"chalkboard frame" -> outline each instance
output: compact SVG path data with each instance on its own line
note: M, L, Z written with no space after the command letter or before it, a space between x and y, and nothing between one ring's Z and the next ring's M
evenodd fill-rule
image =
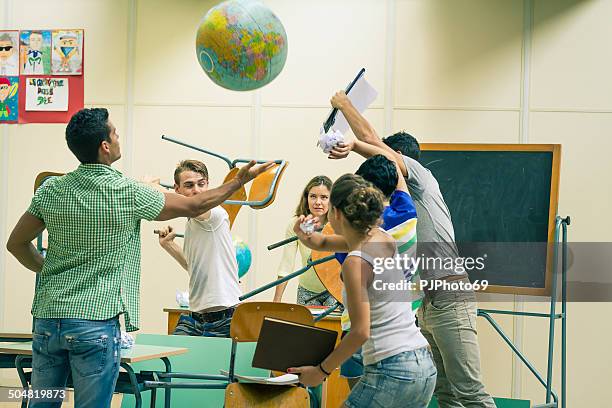
M548 229L548 240L546 266L545 286L541 288L514 286L491 285L484 291L490 293L541 296L551 296L551 292L553 275L553 263L556 219L558 208L561 156L561 144L488 144L448 143L421 143L420 147L422 151L461 151L524 152L548 152L552 153L552 161Z

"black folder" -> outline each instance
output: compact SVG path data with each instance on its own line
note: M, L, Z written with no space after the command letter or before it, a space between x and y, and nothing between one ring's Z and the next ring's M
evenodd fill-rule
M302 324L298 323L265 317L262 326L252 363L253 367L285 372L291 367L308 366L316 366L328 356L334 349L338 333L335 331Z
M330 113L323 125L324 132L327 133L331 127L335 122L336 117L338 112L338 108L333 108ZM345 93L348 95L350 91L356 83L361 77L365 72L365 68L362 68L358 73L356 77L351 81L345 90Z

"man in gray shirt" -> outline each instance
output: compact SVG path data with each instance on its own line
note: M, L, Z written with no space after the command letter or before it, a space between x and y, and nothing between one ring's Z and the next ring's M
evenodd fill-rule
M480 356L476 328L477 306L472 292L431 291L426 289L426 297L418 313L419 327L431 346L438 372L435 394L441 407L495 407L493 400L486 392L481 380L480 369ZM417 230L419 252L430 258L450 258L455 259L459 257L455 241L454 230L449 210L444 200L437 181L430 171L419 163L420 146L414 137L404 132L399 132L381 141L402 156L407 172L407 183L414 199L418 217ZM420 270L422 279L430 281L437 280L458 280L469 281L467 275L453 270L434 268Z
M480 374L480 355L476 329L477 306L472 292L427 291L422 307L418 311L418 322L422 333L430 344L438 372L435 392L440 408L478 407L495 408L495 404L491 396L486 393ZM363 118L352 122L351 129L359 140L383 148L401 156L404 166L400 166L406 180L417 210L417 231L419 255L429 259L455 259L459 257L455 241L454 230L449 210L444 200L437 181L430 171L419 163L420 147L415 138L404 132L400 132L381 140L371 125ZM432 262L430 267L420 269L421 279L428 281L459 281L470 282L466 274L452 269L446 269L437 262ZM352 148L351 142L337 146L330 154L330 158L338 159L346 157ZM340 91L332 101L332 105L342 111L345 103L351 103Z

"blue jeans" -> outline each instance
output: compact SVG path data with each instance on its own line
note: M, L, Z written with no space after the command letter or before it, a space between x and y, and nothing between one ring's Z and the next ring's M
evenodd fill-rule
M304 288L304 287L298 285L297 292L297 304L301 305L310 306L324 306L331 307L336 303L336 299L328 293L324 295L319 296L307 302L308 299L310 299L318 294L317 292L313 292Z
M363 363L362 350L361 348L356 352L347 360L341 365L340 370L340 375L345 378L357 379L363 376L364 368Z
M365 374L352 390L345 402L345 406L349 408L375 407L388 408L427 408L434 391L437 371L429 348L425 347L412 351L400 353L382 360L377 363L365 366Z
M196 320L192 317L188 315L180 315L179 320L175 329L173 335L202 336L207 337L213 337L230 338L230 329L231 317L224 318L211 322L202 323Z
M33 336L32 385L33 389L61 388L66 386L68 375L72 373L72 381L74 388L74 403L76 407L91 408L109 407L119 372L120 362L120 341L121 337L119 321L117 317L102 321L75 319L35 319ZM61 406L61 402L49 402L32 400L29 406L39 408L53 408Z

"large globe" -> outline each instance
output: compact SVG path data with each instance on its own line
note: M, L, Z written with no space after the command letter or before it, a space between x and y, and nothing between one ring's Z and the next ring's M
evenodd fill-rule
M271 82L281 72L287 57L287 37L283 25L273 12L257 0L230 0L222 3L209 10L200 23L196 38L196 51L200 66L215 83L227 89L239 91L245 91L257 89Z

